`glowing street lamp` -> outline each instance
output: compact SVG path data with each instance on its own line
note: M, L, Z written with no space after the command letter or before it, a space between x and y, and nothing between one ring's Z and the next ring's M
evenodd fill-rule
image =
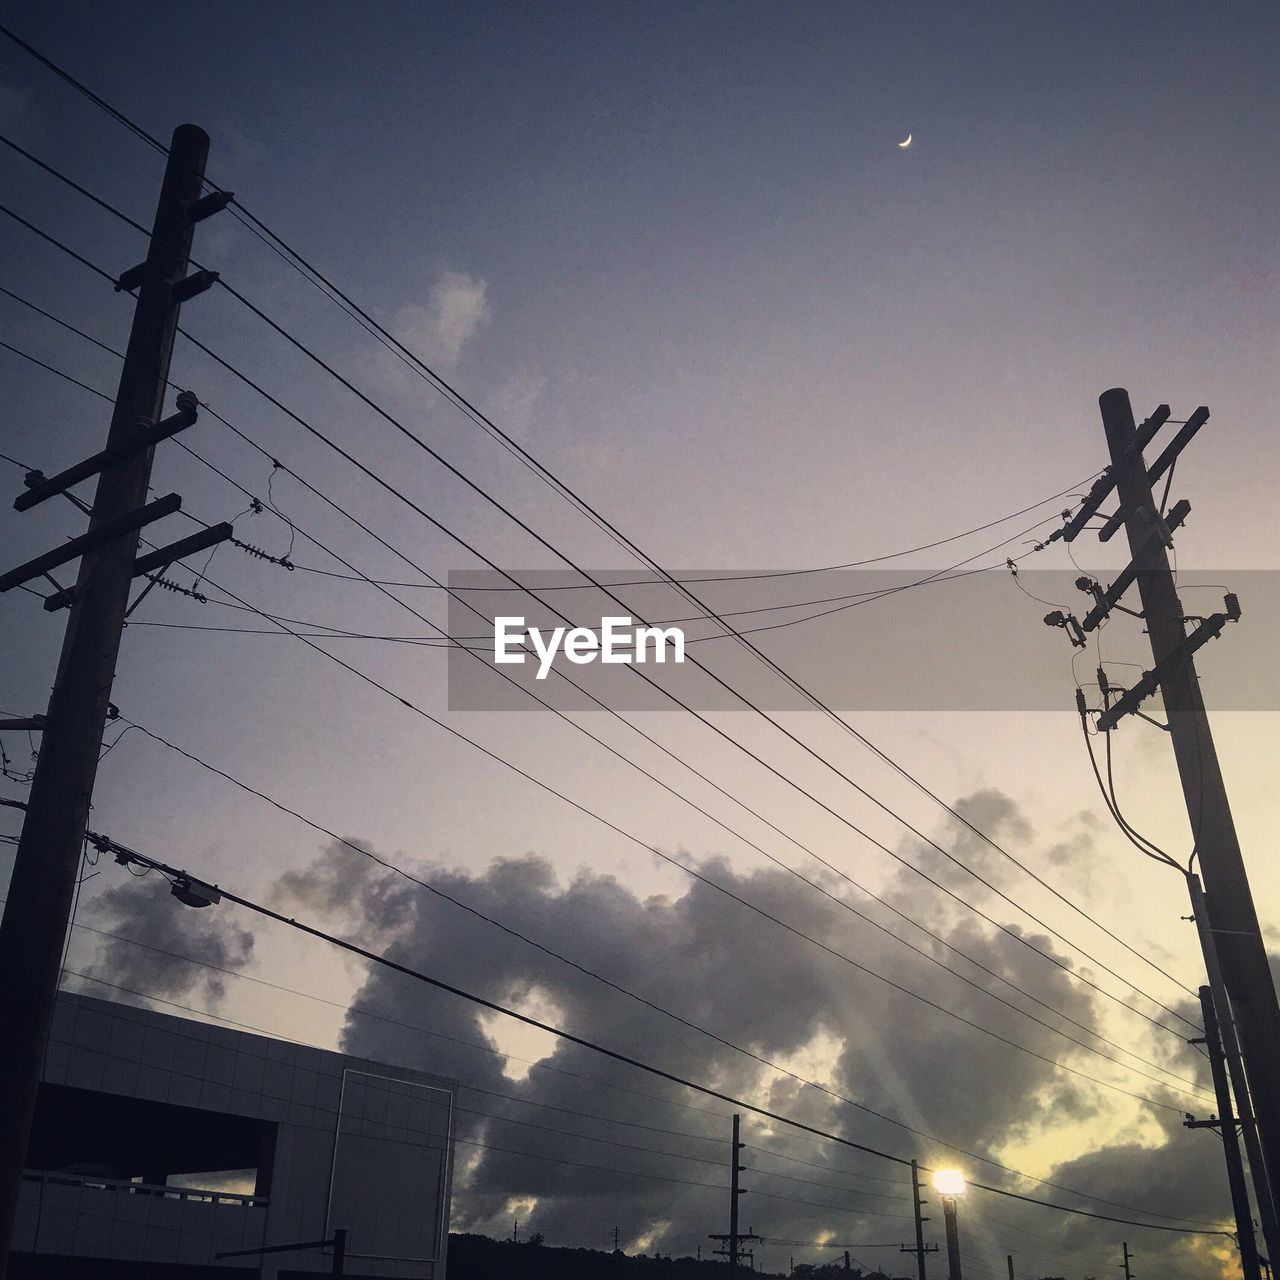
M949 1269L949 1280L962 1280L957 1219L957 1198L965 1193L966 1186L963 1174L955 1169L941 1169L934 1172L932 1178L934 1189L939 1193L943 1206Z

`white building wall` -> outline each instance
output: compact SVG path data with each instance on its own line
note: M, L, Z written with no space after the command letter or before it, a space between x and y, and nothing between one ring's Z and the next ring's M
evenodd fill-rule
M443 1280L450 1189L453 1081L130 1006L64 993L59 996L45 1072L46 1083L268 1121L278 1125L271 1191L265 1203L252 1197L224 1197L222 1202L172 1190L153 1192L123 1184L80 1185L54 1174L25 1182L15 1244L22 1251L161 1262L212 1264L215 1251L325 1238L334 1226L349 1228L347 1274ZM317 1252L263 1256L260 1273L269 1280L281 1270L328 1271L329 1258ZM338 1132L341 1173L358 1157L360 1176L339 1178L344 1203L329 1203ZM259 1264L257 1259L235 1259L227 1267Z

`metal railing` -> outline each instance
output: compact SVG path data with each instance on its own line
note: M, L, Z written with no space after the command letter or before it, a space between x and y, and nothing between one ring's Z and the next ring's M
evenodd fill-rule
M23 1180L51 1185L76 1187L119 1194L149 1196L166 1199L239 1206L246 1208L265 1208L268 1204L268 1197L240 1194L204 1188L193 1188L154 1184L57 1171L24 1170Z

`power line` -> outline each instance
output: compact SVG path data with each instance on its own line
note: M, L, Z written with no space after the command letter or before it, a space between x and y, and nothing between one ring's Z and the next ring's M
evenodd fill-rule
M703 1183L668 1175L585 1162L539 1152L524 1151L450 1134L450 1142L475 1148L563 1165L660 1181L671 1184L723 1191L727 1188L719 1184ZM274 1039L285 1039L272 1030L189 1005L152 993L114 983L95 975L66 968L65 975L97 984L141 999L148 1000ZM904 1216L847 1205L832 1205L753 1188L753 1195L858 1216L882 1217L905 1221ZM586 1139L667 1158L701 1159L599 1138ZM509 1118L474 1111L454 1104L455 1111L501 1121ZM302 1047L316 1048L308 1042L290 1038L288 1042ZM587 1137L561 1130L550 1129L561 1136ZM336 1109L314 1106L315 1110L326 1110L336 1115ZM843 1189L827 1185L828 1190L838 1191ZM702 1162L720 1164L724 1162L708 1160ZM549 1127L535 1125L530 1127L545 1129Z
M609 823L612 828L631 839L641 844L668 862L712 887L727 894L736 901L777 924L830 954L841 959L857 968L861 971L886 983L894 989L909 995L937 1010L995 1038L1003 1043L1037 1058L1059 1069L1081 1076L1105 1087L1113 1089L1135 1099L1145 1102L1150 1105L1157 1106L1176 1111L1179 1109L1168 1104L1159 1102L1136 1093L1072 1067L1057 1062L1040 1053L995 1032L979 1023L967 1018L944 1006L886 977L877 971L854 960L842 952L828 946L812 936L801 931L788 924L780 918L762 910L739 895L725 889L717 883L702 875L691 870L660 851L646 844L630 833L621 831L621 829ZM302 816L273 800L261 792L249 787L245 784L218 770L214 770L230 781L275 805L277 808L281 808L299 820L305 822L328 835L335 840L371 859L388 869L393 870L432 892L438 894L454 904L477 915L487 923L502 929L530 945L534 946L557 959L589 975L642 1002L659 1012L705 1034L712 1034L704 1028L696 1027L677 1015L666 1009L656 1005L632 992L618 986L594 971L587 969L559 953L543 946L532 939L508 928L499 921L475 911L470 907L449 895L440 893L435 887L391 863L352 843L343 839L334 832L319 827ZM1046 1029L1067 1039L1072 1043L1084 1048L1089 1051L1095 1053L1116 1065L1120 1066L1163 1086L1170 1087L1167 1081L1160 1080L1116 1059L1077 1039L1058 1028L1051 1025L1006 1000L953 970L924 951L889 931L882 925L854 909L850 904L843 903L843 901L827 893L829 897L845 906L860 918L887 933L898 941L910 947L925 958L954 974L969 985L1029 1018ZM430 721L438 727L446 727L443 723L421 711L414 706L362 672L337 658L312 643L309 647L315 648L320 653L343 666L348 670L357 675L418 713L423 715ZM285 623L280 621L273 615L262 614L262 616L277 622L286 632L295 638L303 639L305 643L309 643L303 636L296 632L289 630ZM449 731L471 745L479 747L478 745L451 728ZM584 808L583 812L602 821L606 821L597 814ZM804 877L800 876L806 883L825 892L815 882L809 881ZM1091 1034L1105 1041L1105 1037L1101 1036L1090 1028L1085 1028ZM1183 1081L1191 1086L1193 1090L1200 1091L1193 1081ZM485 752L493 758L499 760L503 763L509 763L489 752ZM210 580L210 585L222 591L227 591ZM734 1044L732 1047L742 1052L749 1052ZM162 742L167 746L174 746L157 737L157 740ZM531 780L537 781L521 771L517 771ZM207 768L213 768L204 762L196 760ZM1165 1068L1159 1068L1166 1071L1166 1074L1174 1075ZM252 608L241 601L242 607ZM559 796L562 794L553 790L552 793ZM239 597L233 597L233 599L239 600ZM772 859L771 855L764 854ZM149 732L143 728L143 732ZM172 748L179 751L179 748ZM786 864L779 864L785 867ZM757 1055L751 1054L755 1058Z
M551 706L543 700L530 693L531 696L559 716L573 727L581 732L585 733L591 740L604 747L612 753L619 756L620 759L636 768L647 777L656 782L674 795L683 800L705 816L716 822L724 829L739 839L771 861L799 878L804 883L822 894L845 909L849 911L860 919L892 937L897 941L909 947L918 954L931 963L946 970L951 973L962 981L987 995L1019 1013L1056 1034L1061 1035L1072 1043L1084 1048L1091 1052L1097 1053L1107 1060L1124 1067L1128 1070L1137 1070L1128 1064L1120 1062L1107 1054L1101 1054L1094 1046L1088 1045L1063 1031L1059 1028L1052 1026L1036 1016L1004 999L988 989L975 982L971 979L955 970L934 956L887 929L884 925L863 913L859 911L843 899L833 894L823 886L815 881L809 879L795 869L768 852L733 829L711 815L704 809L690 800L681 793L676 791L667 784L663 782L637 764L628 757L624 756L608 744L591 734L575 721L565 716L557 709ZM910 923L915 927L920 929L947 949L964 958L974 964L984 972L1004 983L1041 1006L1052 1011L1059 1016L1063 1017L1069 1022L1090 1034L1103 1043L1121 1051L1131 1057L1150 1066L1154 1067L1184 1084L1189 1084L1194 1089L1198 1091L1200 1087L1193 1081L1188 1080L1184 1077L1179 1077L1167 1068L1127 1049L1104 1036L1092 1028L1067 1015L1062 1013L1053 1006L1048 1004L1044 1001L1021 988L994 970L974 959L966 953L956 948L939 935L925 927L881 897L871 891L837 867L806 846L801 844L772 824L769 824L773 829L788 838L800 848L847 881L878 902L879 902L900 917ZM282 627L282 630L276 634L288 635L294 638L303 639L307 638L305 634L293 631L284 624L291 623L298 625L312 625L310 624L297 624L296 620L278 617L278 615L268 614L251 606L241 603L228 606L234 608L241 608L253 612L266 619L273 622ZM211 464L195 451L184 445L180 445L184 450L213 470L225 480L233 485L247 496L252 497L248 490L239 485L223 472ZM696 776L700 777L703 781L707 781L723 794L741 805L741 801L725 792L723 788L718 787L717 784L712 783L702 774L691 766L680 757L655 742L654 744L658 746L668 754L694 772ZM638 732L650 742L655 741L641 731L628 720L621 716L615 711L607 707L589 694L586 694L598 705L609 711L629 727ZM316 490L294 472L288 468L284 467L274 459L272 459L274 465L282 468L287 471L302 483L310 490L316 493L330 503L331 506L337 506L332 501ZM422 620L435 627L436 625L413 609L404 602L398 600L395 596L389 597L394 600L403 607L407 608ZM341 557L339 557L329 548L318 542L310 535L303 533L307 538L314 542L329 554L334 556L341 561ZM1154 1082L1167 1085L1166 1081L1158 1080L1144 1072L1138 1072L1136 1073ZM511 683L517 687L523 688L519 683L513 680L503 672L498 672ZM762 820L767 821L748 806L742 805L746 810ZM213 415L218 418L239 435L241 434L233 427L218 415ZM891 852L883 845L878 842L873 840L872 842L887 852ZM357 520L355 523L368 531L367 527ZM585 693L587 692L574 682L569 682ZM327 656L333 659L333 655L328 654L325 650L318 650ZM689 872L682 864L675 863L682 870ZM442 636L446 641L450 639L446 633L441 632ZM56 321L58 319L52 316L48 313L43 313ZM169 624L157 623L156 625L184 625L182 624ZM261 446L257 446L262 453L266 456L266 451L261 449ZM421 570L419 566L419 571L425 573L425 570ZM398 550L395 554L402 555ZM475 608L468 604L467 607ZM384 591L383 594L390 594ZM194 519L196 517L188 517ZM449 594L453 594L451 590ZM226 602L218 602L226 604ZM310 646L315 648L318 646ZM336 658L332 660L338 661ZM658 856L666 856L661 854ZM847 959L849 957L841 957ZM1069 1067L1065 1069L1071 1070ZM379 541L384 541L380 538ZM526 689L525 692L530 692ZM355 517L348 517L353 519ZM390 545L385 543L383 545ZM463 601L464 604L468 602ZM339 664L345 666L346 664Z
M486 1044L464 1040L368 1009L304 991L120 934L75 921L73 929L174 959L242 981L326 1005L352 1016L362 1017L497 1057L521 1062L531 1069L561 1075L603 1088L720 1119L728 1118L726 1113L708 1111L677 1100L641 1091L543 1062L523 1059ZM593 1116L576 1110L471 1084L461 1084L467 1091L543 1109L680 1138L726 1145L726 1140L720 1134L698 1134L651 1125L618 1117ZM756 1153L819 1169L836 1176L870 1181L881 1184L898 1185L899 1180L832 1166L828 1163L806 1160L767 1148L744 1143L743 1147Z
M567 1166L658 1181L669 1184L721 1191L727 1189L720 1184L699 1182L663 1174L585 1162L539 1152L525 1151L450 1134L450 1141L459 1145ZM245 1030L282 1040L275 1031L192 1006L152 993L110 982L95 975L67 969L65 975L91 982L142 999L151 1001ZM754 1188L753 1194L766 1198L858 1216L890 1218L898 1221L903 1216L847 1205L832 1205ZM637 1147L603 1138L587 1139L667 1158L698 1159L655 1149ZM456 1111L502 1121L510 1118L473 1111L455 1104ZM305 1041L290 1039L289 1043L309 1048L317 1047ZM587 1137L554 1129L548 1131L571 1137ZM723 1164L722 1160L705 1163ZM318 1111L334 1109L315 1107ZM828 1185L828 1190L842 1190Z
M424 377L463 412L501 443L527 466L555 489L638 559L674 585L680 586L675 579L580 496L458 392L419 357L390 333L282 238L229 193L222 192L229 197L233 213L256 236L315 285L326 296L375 336ZM1024 864L966 817L940 797L863 734L851 725L759 650L756 646L739 635L740 642L761 661L843 728L857 740L983 840L1061 901L1135 956L1190 994L1191 990L1127 941L1111 930ZM6 28L0 28L2 33L45 67L158 152L167 156L169 150L156 138L51 60ZM733 635L733 629L726 624L703 602L686 589L679 587L693 604L717 620ZM905 821L849 779L845 779L852 785L906 826ZM781 731L793 737L770 717L766 717ZM1101 962L1074 946L1095 963ZM1166 1011L1180 1017L1175 1011L1161 1005ZM1112 970L1102 965L1107 972L1119 978ZM216 185L205 179L207 184L221 191ZM957 863L976 875L973 871L962 863ZM418 441L421 447L428 448L424 442ZM1035 921L1043 927L1048 927L1040 921ZM811 752L818 759L822 759L817 753Z
M290 632L306 645L434 725L476 749L489 758L501 764L632 842L758 915L892 988L1004 1044L1065 1072L1076 1075L1151 1106L1181 1114L1182 1108L1134 1092L1061 1062L1008 1038L940 1003L920 994L828 945L751 902L707 876L685 865L663 851L512 763L424 710L369 675L295 632ZM229 774L212 766L139 725L142 732L240 787L368 858L458 905L515 937L663 1013L689 1025L684 1019L615 984L611 981L451 897L412 874L316 823ZM240 603L247 603L224 587L209 580L209 584L224 592ZM759 1056L747 1050L741 1050L754 1058ZM1146 1075L1129 1066L1138 1075ZM278 623L283 629L288 630L284 623ZM709 1035L704 1028L695 1028ZM1090 1050L1104 1057L1098 1050Z
M629 669L726 741L859 835L877 847L938 890L1021 944L1056 966L1074 980L1081 982L1171 1034L1182 1036L1178 1033L1123 999L1107 991L1092 979L1037 945L1023 934L1001 923L889 847L876 840L860 827L727 733L633 665ZM521 586L514 577L438 520L380 475L360 462L356 458L270 394L263 387L180 327L179 332L210 358L248 386L363 473L400 500L438 529L515 585ZM1069 946L1075 945L974 871L948 851L882 803L841 771L817 754L808 746L701 664L694 658L694 664L776 727L786 736L844 779L901 823L917 837L973 876L998 895ZM572 561L548 543L493 498L482 488L444 460L411 432L308 350L310 356L366 403L437 459L516 523L577 571L583 573ZM1185 1016L1144 992L1139 992L1159 1007L1190 1025L1195 1026ZM1113 977L1124 982L1120 975L1088 953L1077 947L1086 958L1092 960ZM294 338L264 315L266 321L300 349L307 350ZM32 229L59 248L67 247L36 228ZM523 588L535 600L547 607L552 608L532 590ZM246 299L243 303L257 314L263 314ZM101 275L109 279L109 274L99 268L93 268ZM22 219L17 219L27 226L33 225ZM553 610L560 618L565 616L557 610ZM625 604L619 600L619 606L626 608ZM335 661L341 661L327 654Z
M860 560L824 566L812 566L795 569L680 578L679 583L711 583L766 580L832 573L903 558L922 551L932 549L958 541L1008 522L1060 499L1072 492L1069 487L1028 506L961 532L947 536L932 542ZM802 608L822 604L866 598L870 601L916 586L953 579L931 575L917 582L886 589L880 589L840 596L723 612L720 616L727 617ZM450 590L439 582L409 582L374 578L360 573L346 574L292 562L295 571L341 580L400 589ZM118 359L124 359L123 353L20 294L0 284L0 293ZM503 586L459 586L451 589L461 595L500 592L526 591L523 587ZM595 590L587 584L546 584L538 588L543 592ZM657 585L664 580L651 577L608 583L610 587L637 585ZM980 554L992 552L1023 536L1028 530L1020 530L1001 543L997 543ZM655 625L662 626L705 619L705 614L697 618L660 619ZM57 172L20 148L14 148L51 172ZM996 565L987 566L979 571L984 572L1005 568L1006 560ZM417 638L369 636L361 638L408 640ZM97 198L76 184L71 185L97 203ZM942 572L948 573L969 561L961 561ZM104 206L121 218L126 216L103 202ZM0 134L0 142L15 146L10 140ZM67 376L49 366L44 366L60 376ZM456 638L478 640L486 638L477 636ZM480 617L488 616L478 611Z
M570 557L539 534L525 521L408 428L392 414L364 393L311 349L224 280L219 279L221 286L270 328L298 350L448 471L541 545L586 579L622 608L629 607L608 588L599 583ZM1094 956L1066 938L998 887L913 825L789 730L768 713L694 657L693 664L720 686L769 723L785 737L851 786L914 835L999 897L1117 979L1123 981L1118 974ZM865 838L866 833L801 785L740 742L650 677L635 664L626 669L642 679L727 742ZM959 901L964 902L959 896L891 850L889 854L943 892ZM523 585L486 557L481 557L489 567L501 573L516 586ZM1148 996L1156 1004L1172 1015L1194 1026L1177 1011ZM1007 927L997 924L1003 931L1029 945L1029 941ZM716 614L682 588L695 604L707 610L710 616L719 620ZM534 591L524 588L531 598L548 607ZM1067 970L1063 963L1041 951L1042 955ZM452 534L431 517L426 517L444 532ZM795 687L811 698L811 694L796 682ZM644 624L647 620L637 613L637 620ZM728 632L734 631L728 624L722 623ZM822 704L829 715L836 714ZM561 618L565 616L557 610L552 610ZM231 369L240 377L245 377L237 370ZM968 903L964 904L972 910L978 910ZM755 653L760 652L745 641Z
M848 1148L908 1167L911 1160L873 1148L686 1078L460 988L390 958L277 911L219 886L221 898L383 967L598 1054L795 1129L813 1134ZM968 1186L1004 1197L1081 1216L1181 1234L1230 1236L1228 1231L1162 1225L1112 1217L1047 1201L972 1181ZM191 874L153 859L96 833L90 833L90 840L125 864L131 862L160 872L167 877L191 880ZM919 1166L930 1173L929 1166Z
M76 922L73 928L173 958L179 959L198 967L207 969L236 979L328 1005L350 1014L389 1024L419 1034L477 1050L493 1056L511 1058L515 1056L489 1046L463 1040L380 1013L323 997L207 961L163 948L113 932ZM592 1076L585 1076L562 1067L515 1058L527 1063L531 1069L548 1072L586 1081L596 1086L636 1095L650 1101L655 1101L704 1114L710 1114L722 1120L726 1114L707 1112L683 1102L646 1093ZM782 1159L825 1169L842 1176L892 1182L897 1180L877 1178L873 1175L845 1170L832 1169L827 1165L803 1160L764 1148L744 1144L745 1148L764 1154L770 1154ZM1131 1206L1120 1204L1042 1179L1037 1179L1025 1174L1018 1174L1020 1177L1114 1207L1139 1212L1150 1212L1146 1210L1132 1210ZM793 1135L811 1140L824 1137L819 1131L814 1133L805 1133ZM493 1092L468 1085L461 1086L476 1092L486 1093ZM528 1102L539 1107L548 1105L529 1100L513 1098L510 1100ZM137 992L128 992L152 999L162 999ZM90 975L76 975L96 981L103 981ZM636 1127L633 1122L616 1120L612 1123L630 1124ZM707 1135L707 1140L724 1141ZM281 1038L276 1031L267 1033ZM187 1011L201 1013L205 1011L189 1009ZM114 846L114 842L104 841L109 846ZM702 1136L685 1134L686 1137ZM206 1016L216 1017L220 1015L210 1014ZM877 1156L881 1153L871 1152ZM293 1043L304 1043L298 1040ZM105 840L104 836L97 839ZM1168 1216L1157 1214L1153 1216Z
M1091 987L1112 1000L1181 1039L1181 1035L1123 999L1108 992L1086 975L1039 947L1030 939L998 921L886 846L875 840L864 830L753 752L641 672L634 665L627 669L636 673L713 731L788 785L799 792L864 839L880 848L909 870L964 907L1051 963L1075 980ZM180 330L198 348L332 449L367 476L386 489L438 529L510 581L516 581L511 575L439 521L383 477L364 465L295 412L289 409L252 379L185 332ZM904 824L924 842L950 858L955 859L933 841L908 824ZM1187 1019L1145 992L1140 993L1161 1008L1193 1026ZM531 598L551 609L535 592L529 591ZM1122 981L1119 975L1105 965L1095 961L1111 975ZM1061 938L1049 925L1042 925L1047 931ZM1036 918L1024 911L1032 920ZM1088 958L1089 953L1081 951Z

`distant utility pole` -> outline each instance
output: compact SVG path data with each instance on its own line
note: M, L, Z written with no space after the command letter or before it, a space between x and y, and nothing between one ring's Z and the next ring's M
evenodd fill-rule
M1127 1242L1123 1242L1123 1263L1122 1263L1125 1280L1133 1280L1133 1274L1130 1267L1130 1263L1132 1259Z
M926 1258L928 1254L939 1251L937 1245L924 1245L923 1224L931 1219L922 1215L922 1205L927 1202L922 1199L918 1162L911 1160L911 1172L915 1235L915 1246L900 1245L900 1252L914 1254L917 1261L918 1280L926 1280Z
M0 931L0 1020L5 1042L0 1071L0 1279L7 1265L28 1141L57 989L61 959L132 580L141 574L161 572L176 559L231 536L226 524L135 560L140 528L180 508L177 494L147 502L154 444L196 422L196 398L179 396L179 413L161 420L180 304L213 285L215 273L186 274L195 223L225 207L229 193L201 194L209 139L198 127L183 124L174 132L146 259L120 276L117 288L137 292L137 302L105 450L50 479L33 472L15 506L22 511L95 474L99 477L87 533L1 576L0 592L44 576L58 589L45 608L71 607ZM54 569L80 557L76 586L66 591L49 576Z
M732 1121L730 1211L730 1228L728 1234L711 1234L709 1238L723 1243L723 1247L715 1249L713 1253L727 1258L729 1280L736 1280L739 1260L748 1253L740 1247L745 1242L759 1240L759 1236L750 1231L741 1234L739 1230L739 1197L747 1191L739 1186L739 1174L746 1169L740 1162L740 1155L743 1145L740 1140L740 1114L733 1114Z
M1232 1101L1211 986L1202 986L1199 990L1205 1037L1191 1040L1192 1044L1203 1043L1209 1056L1212 1079L1218 1104L1218 1116L1207 1120L1185 1119L1184 1124L1188 1129L1210 1128L1218 1131L1222 1139L1236 1224L1242 1274L1245 1280L1262 1280L1252 1216Z
M1256 1120L1252 1112L1249 1089L1245 1074L1231 1002L1227 992L1217 947L1209 921L1209 911L1199 876L1193 873L1186 876L1190 899L1205 962L1218 1036L1218 1045L1236 1103L1235 1113L1252 1177L1256 1204L1268 1257L1280 1257L1280 1231L1271 1184L1265 1176L1265 1167ZM1230 1161L1230 1149L1224 1146L1226 1157Z
M619 1252L620 1229L616 1224L613 1230L613 1250L615 1253Z
M1173 529L1184 520L1190 505L1180 502L1165 515L1155 502L1152 485L1172 469L1177 456L1209 417L1208 408L1197 408L1150 467L1142 452L1170 415L1164 405L1137 428L1126 390L1113 388L1099 398L1112 463L1062 532L1071 542L1115 489L1120 509L1105 520L1099 535L1104 542L1124 525L1133 561L1106 590L1086 577L1077 583L1096 600L1072 641L1077 644L1116 607L1123 592L1136 581L1155 666L1113 701L1107 694L1095 729L1108 733L1129 713L1141 715L1140 702L1158 690L1162 693L1169 732L1205 889L1208 938L1220 964L1227 1006L1216 1009L1224 1040L1234 1031L1243 1063L1245 1094L1236 1093L1237 1112L1256 1121L1260 1161L1250 1163L1259 1205L1275 1203L1274 1191L1280 1182L1280 1008L1193 660L1193 653L1240 617L1239 602L1228 594L1224 611L1203 619L1189 618L1182 609L1167 555ZM1267 1247L1274 1257L1280 1243L1268 1232ZM1063 626L1061 614L1050 614L1045 622Z

